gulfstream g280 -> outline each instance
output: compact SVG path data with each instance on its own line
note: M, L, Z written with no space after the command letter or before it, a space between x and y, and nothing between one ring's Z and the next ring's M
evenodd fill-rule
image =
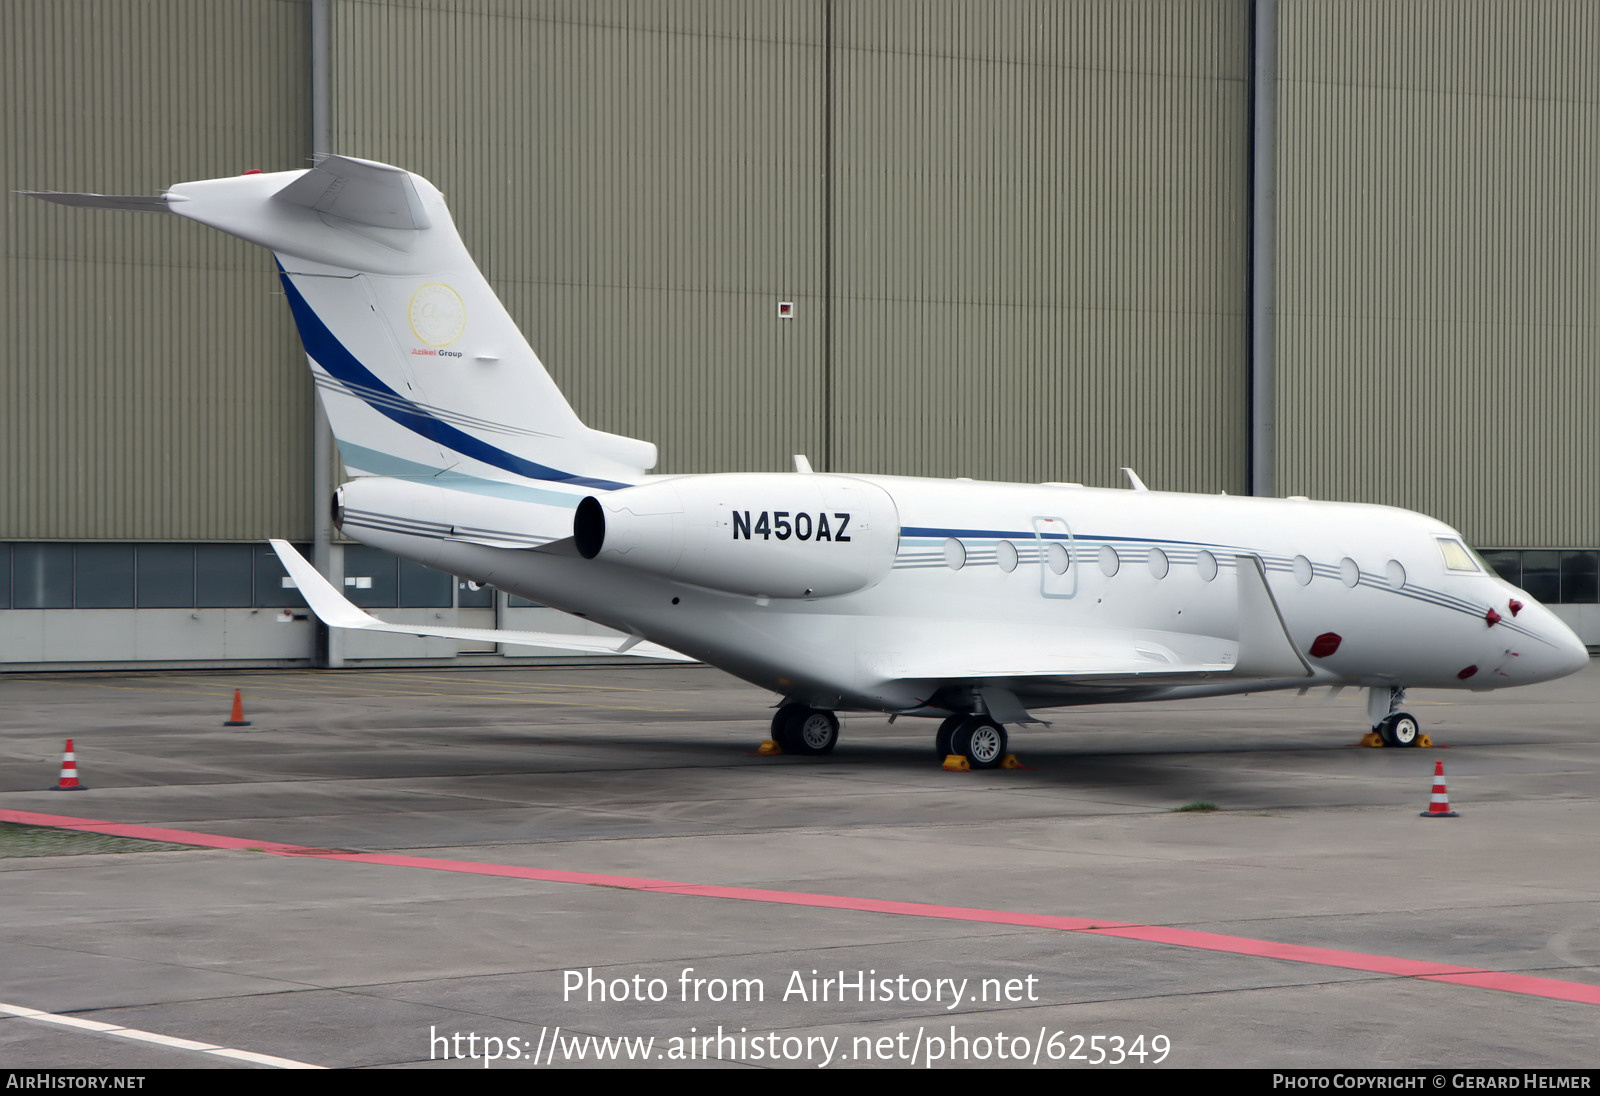
M1552 680L1585 664L1585 647L1550 611L1491 572L1451 528L1419 514L1370 505L1148 492L1130 471L1130 491L817 473L798 457L795 473L653 476L654 445L588 428L575 415L466 252L439 192L423 178L388 165L332 156L308 170L181 183L159 198L40 195L67 204L177 213L272 250L349 478L334 499L339 526L357 541L602 622L627 636L615 652L702 660L780 695L773 736L790 752L826 753L838 738L837 710L939 718L936 748L990 767L1006 752L1007 727L1034 721L1034 708L1317 686L1366 687L1370 724L1393 746L1416 742L1418 722L1401 709L1406 686L1482 689ZM584 639L544 634L388 625L355 608L284 542L273 543L315 611L327 624L574 649Z

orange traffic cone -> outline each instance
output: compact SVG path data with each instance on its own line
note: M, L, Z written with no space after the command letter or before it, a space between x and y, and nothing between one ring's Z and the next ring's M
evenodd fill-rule
M73 740L69 738L66 742L61 770L58 784L51 789L61 791L87 790L85 785L80 784L77 775Z
M231 719L225 722L224 726L232 727L247 726L252 724L244 719L241 689L236 689L233 703Z
M1449 806L1443 768L1443 761L1436 761L1436 768L1432 793L1429 809L1420 814L1425 818L1451 818L1458 817L1457 812L1452 811Z

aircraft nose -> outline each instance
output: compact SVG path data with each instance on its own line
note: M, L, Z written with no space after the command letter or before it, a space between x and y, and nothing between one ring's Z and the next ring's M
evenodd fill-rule
M1563 627L1565 633L1563 646L1558 657L1560 661L1560 672L1562 676L1575 673L1587 666L1590 658L1587 648L1581 639L1570 628Z
M1546 607L1539 606L1539 623L1536 634L1551 645L1536 661L1540 680L1552 680L1575 673L1588 665L1590 656L1584 643L1565 623Z

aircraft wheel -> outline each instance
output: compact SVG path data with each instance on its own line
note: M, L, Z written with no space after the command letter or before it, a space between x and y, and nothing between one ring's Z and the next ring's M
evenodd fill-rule
M784 753L793 753L800 752L793 746L792 729L796 715L810 710L805 706L794 702L780 707L772 717L770 735Z
M989 769L997 767L1006 754L1007 736L1004 727L983 716L974 715L964 719L956 729L952 738L952 752L965 756L973 769Z
M952 744L953 737L960 724L969 717L965 714L957 714L949 717L942 721L936 734L936 758L941 762L954 751Z
M785 738L778 739L780 745L785 751L798 755L822 755L830 753L838 742L839 722L836 716L830 711L794 705L786 721L784 730Z
M1420 737L1420 729L1418 721L1410 713L1400 712L1391 715L1380 724L1379 733L1386 745L1393 747L1416 747Z

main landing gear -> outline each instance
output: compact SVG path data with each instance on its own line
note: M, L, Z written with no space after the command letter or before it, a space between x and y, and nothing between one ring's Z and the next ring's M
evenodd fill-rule
M800 755L822 755L830 753L837 743L840 724L833 712L796 703L783 705L774 715L771 727L771 736L785 754Z
M936 736L936 756L941 761L951 754L964 757L972 769L991 769L999 767L1007 755L1008 737L1004 726L988 716L962 713L949 717L942 722ZM800 703L789 703L778 709L771 722L771 736L784 754L818 756L830 753L838 741L840 723L833 711L813 708Z
M972 769L991 769L999 766L1007 753L1007 735L1003 726L986 716L973 714L956 714L942 721L936 736L936 756L941 761L951 754L965 757Z
M1426 737L1420 733L1420 724L1415 717L1400 709L1405 699L1405 688L1401 686L1370 688L1368 696L1368 714L1374 733L1385 747L1414 747L1427 744Z

